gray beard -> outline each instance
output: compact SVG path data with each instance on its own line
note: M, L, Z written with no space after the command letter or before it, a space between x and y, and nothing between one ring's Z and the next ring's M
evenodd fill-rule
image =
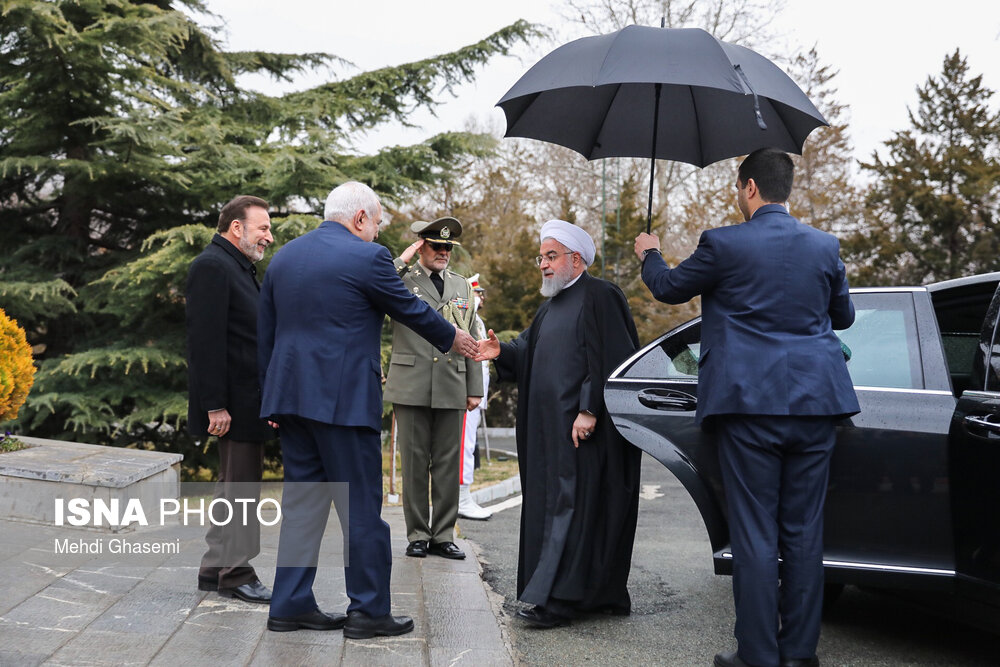
M241 237L238 241L239 248L242 252L251 262L255 263L263 259L264 251L255 244L251 243L246 239Z
M563 290L572 279L572 272L562 272L556 271L552 277L547 278L543 276L540 291L543 296L547 298L553 297Z

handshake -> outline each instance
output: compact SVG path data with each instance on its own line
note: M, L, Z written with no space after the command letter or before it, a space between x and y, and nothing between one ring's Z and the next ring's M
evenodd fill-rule
M456 333L451 350L475 361L484 361L496 358L500 352L500 344L492 328L488 332L488 338L478 341L470 334L456 326Z

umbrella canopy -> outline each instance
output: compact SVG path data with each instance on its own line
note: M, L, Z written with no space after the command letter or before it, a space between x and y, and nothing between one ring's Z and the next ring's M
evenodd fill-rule
M723 159L746 154L762 147L772 147L799 154L808 132L827 122L792 79L768 59L747 48L722 42L703 30L658 28L633 25L609 34L579 39L557 48L528 70L499 101L508 122L505 136L534 138L565 146L591 159L610 157L642 157L677 160L701 167Z
M631 25L613 33L579 39L559 47L530 68L498 102L507 119L506 137L526 137L558 144L579 152L589 160L608 157L651 158L647 233L650 228L655 159L671 159L702 167L717 161L769 147L800 154L806 137L817 126L829 124L789 76L766 58L749 49L720 41L702 29L671 29Z

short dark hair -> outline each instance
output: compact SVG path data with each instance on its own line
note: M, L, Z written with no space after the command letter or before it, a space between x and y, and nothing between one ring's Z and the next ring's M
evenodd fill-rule
M238 195L226 204L221 210L217 229L219 233L226 233L234 220L240 220L245 217L248 208L255 207L259 207L268 210L269 206L268 202L261 198L255 196L245 195Z
M787 201L791 193L794 177L794 165L789 155L781 150L770 148L761 148L748 155L740 165L738 172L738 180L741 187L745 186L751 177L755 182L762 200L771 203L781 203Z

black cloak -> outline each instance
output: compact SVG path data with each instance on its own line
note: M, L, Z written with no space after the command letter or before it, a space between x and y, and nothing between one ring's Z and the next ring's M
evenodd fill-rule
M520 600L549 608L630 613L627 585L637 517L641 452L619 435L604 407L603 388L611 372L638 348L638 336L625 296L615 284L583 274L578 281L541 305L530 327L511 343L503 343L495 364L500 379L519 383L516 437L523 498L520 533L517 593ZM590 411L598 420L592 436L574 449L571 428L580 411Z

